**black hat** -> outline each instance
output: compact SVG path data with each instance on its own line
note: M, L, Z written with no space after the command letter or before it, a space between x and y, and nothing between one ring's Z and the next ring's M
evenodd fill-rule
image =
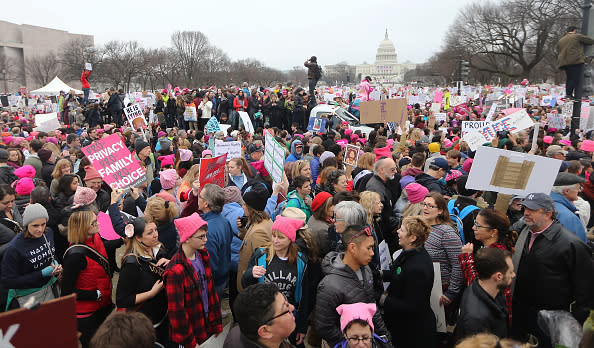
M462 196L466 196L469 197L476 193L478 191L477 190L466 188L466 184L468 179L468 175L462 175L456 179L457 189L458 193Z
M560 186L573 185L578 183L582 183L586 180L585 179L575 174L566 172L559 172L553 185L554 186Z
M258 211L264 211L265 209L268 197L268 192L264 189L260 189L258 186L260 185L254 185L251 189L243 194L243 200L245 204Z
M149 147L150 145L149 143L143 140L137 140L135 143L135 150L137 154L141 152L144 148Z
M251 154L255 152L259 152L259 151L263 152L264 150L262 145L258 143L253 143L248 146L248 154Z

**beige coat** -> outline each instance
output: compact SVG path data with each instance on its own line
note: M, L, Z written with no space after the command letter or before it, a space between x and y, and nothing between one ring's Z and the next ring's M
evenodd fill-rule
M581 64L585 62L584 45L590 45L594 44L594 39L578 33L567 33L558 41L558 62L557 67L560 68L570 65Z
M241 283L241 279L243 274L247 268L249 261L252 256L255 249L268 246L271 242L272 235L271 237L272 220L268 219L261 222L250 227L243 238L242 244L239 251L238 258L237 288L239 292L243 290Z

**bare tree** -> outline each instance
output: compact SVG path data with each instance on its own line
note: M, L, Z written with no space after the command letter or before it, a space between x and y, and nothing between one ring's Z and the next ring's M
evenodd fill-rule
M141 47L137 41L129 41L125 42L119 41L111 41L105 44L104 51L104 56L103 63L100 70L115 87L122 86L126 91L130 90L131 82L141 74L146 61L145 49Z
M60 66L57 58L54 52L48 54L43 56L35 56L26 60L25 64L28 75L37 83L42 86L43 86L50 82L53 78L59 74L60 70Z
M79 79L85 63L91 63L95 70L101 61L102 55L100 49L92 45L91 41L81 38L77 38L70 41L61 47L59 51L58 61L61 65L63 79L68 80L77 80Z
M204 57L207 54L210 47L208 39L201 31L177 31L172 34L171 38L173 51L179 63L179 67L184 77L184 83L188 86L194 86L198 81L198 75L199 67L203 62Z

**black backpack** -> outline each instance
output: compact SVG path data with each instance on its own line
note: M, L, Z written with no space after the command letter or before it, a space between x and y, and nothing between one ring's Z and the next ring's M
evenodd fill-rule
M322 77L323 73L322 69L320 65L316 64L316 67L314 69L314 77L317 81L318 80Z

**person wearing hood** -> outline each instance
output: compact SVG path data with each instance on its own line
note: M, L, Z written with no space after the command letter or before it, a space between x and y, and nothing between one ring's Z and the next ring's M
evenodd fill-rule
M562 172L557 175L557 177L552 187L550 196L554 201L557 212L557 218L565 228L573 233L586 243L587 241L585 227L576 213L578 210L574 204L573 201L577 200L578 195L582 190L581 185L585 180L579 176L571 173Z
M19 178L14 174L15 168L7 164L8 159L10 155L6 149L0 148L0 184L11 184Z
M438 180L444 177L449 171L449 165L446 159L440 158L434 158L430 163L428 169L426 173L422 173L415 176L415 181L420 184L424 186L431 192L437 192L441 194L443 192Z
M331 252L327 254L322 263L322 269L325 276L318 286L315 313L315 326L317 331L326 342L332 347L341 342L344 338L340 328L340 317L335 309L343 304L348 304L360 302L367 303L375 303L375 297L373 277L371 269L368 265L373 256L374 239L370 228L359 225L350 225L342 234L342 241L346 248L346 252ZM373 321L375 332L379 335L390 335L379 312L373 314Z
M291 147L291 154L286 158L285 163L290 162L295 162L295 161L303 159L303 144L301 140L297 139L292 142Z

